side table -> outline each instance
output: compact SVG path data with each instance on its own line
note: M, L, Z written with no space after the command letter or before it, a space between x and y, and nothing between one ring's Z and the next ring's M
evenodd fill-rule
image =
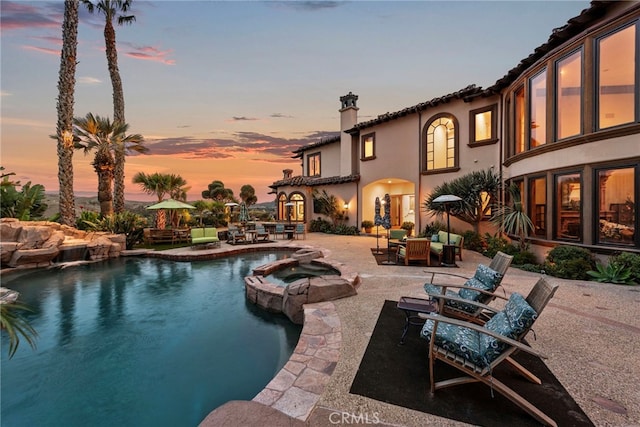
M400 342L400 344L403 344L410 325L420 326L424 323L423 319L418 315L421 313L432 313L438 311L438 303L434 300L411 297L405 296L401 296L397 304L397 308L404 311L406 318L404 327Z

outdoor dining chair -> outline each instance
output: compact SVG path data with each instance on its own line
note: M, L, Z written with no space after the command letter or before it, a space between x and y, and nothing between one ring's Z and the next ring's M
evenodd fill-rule
M526 298L518 293L512 293L502 311L497 311L485 305L473 302L467 303L481 306L485 310L491 311L495 314L483 326L434 313L422 314L426 320L420 335L429 342L429 369L431 394L443 388L476 382L484 383L514 403L544 425L557 426L556 422L511 388L492 375L496 367L504 362L509 365L530 382L541 385L541 380L511 357L516 351L523 351L541 358L547 358L522 341L557 290L558 285L550 285L544 278L540 278ZM435 364L437 359L459 370L464 375L460 377L436 382L434 376ZM459 299L455 297L442 296L443 299Z

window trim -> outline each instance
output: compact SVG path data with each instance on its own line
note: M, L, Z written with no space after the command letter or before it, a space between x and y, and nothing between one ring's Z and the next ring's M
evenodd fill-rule
M459 161L460 150L459 137L460 131L459 122L454 114L446 112L442 112L431 117L427 120L422 132L423 136L423 142L424 154L421 162L423 175L446 173L452 172L460 170ZM443 117L451 120L453 124L454 134L454 164L452 167L448 167L436 169L429 169L427 161L428 152L427 147L428 144L427 139L428 131L433 122Z
M361 155L360 159L361 161L365 161L372 160L376 158L376 141L375 132L372 132L361 136ZM370 136L372 140L372 155L370 156L365 156L365 143L366 141Z
M320 177L321 175L322 164L321 161L321 152L314 152L316 153L308 154L307 157L307 176L312 177ZM316 159L317 158L318 159L319 169L317 172L312 175L311 173L311 169L312 159Z
M550 144L581 136L585 134L585 90L586 76L585 71L586 61L584 45L580 45L579 47L565 53L553 61L553 67L554 73L553 80L553 97L552 101L553 105L553 137ZM560 62L564 61L578 52L580 53L580 61L581 81L580 90L579 133L560 138L558 122L559 118L558 112L559 102L558 92L559 86L558 78Z
M499 141L497 134L497 114L498 104L494 102L494 104L469 111L469 119L470 129L468 146L475 147L493 144ZM487 139L479 140L475 140L476 130L476 115L480 114L486 112L491 112L491 136Z

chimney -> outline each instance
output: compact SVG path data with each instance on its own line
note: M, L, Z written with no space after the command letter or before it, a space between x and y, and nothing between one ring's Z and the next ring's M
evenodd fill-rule
M341 104L340 115L340 128L341 132L340 151L340 176L348 176L352 174L353 166L354 147L352 145L352 136L344 131L354 127L357 123L357 114L358 108L356 104L358 96L350 92L346 95L340 97Z
M283 179L287 179L291 178L293 171L292 169L284 169L283 172Z

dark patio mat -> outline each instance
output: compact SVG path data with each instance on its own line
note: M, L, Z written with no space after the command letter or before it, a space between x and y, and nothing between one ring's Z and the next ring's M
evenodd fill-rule
M411 326L403 345L399 343L405 319L404 312L396 308L397 302L387 300L384 304L357 373L349 392L395 405L459 421L482 426L538 426L538 422L517 406L495 391L492 399L490 387L480 383L461 385L439 390L432 396L429 390L428 347L426 340L419 338L419 326ZM520 352L514 358L542 380L542 386L527 381L506 365L497 367L493 374L556 421L559 426L594 426L591 421L546 366L539 358ZM437 380L457 377L461 372L439 361L434 368Z

